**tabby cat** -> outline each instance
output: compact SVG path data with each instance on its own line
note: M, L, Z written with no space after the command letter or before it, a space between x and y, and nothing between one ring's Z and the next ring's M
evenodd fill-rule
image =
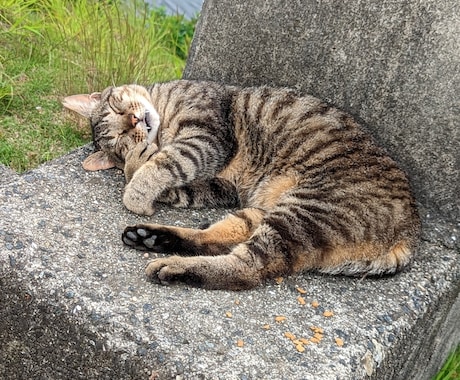
M101 93L71 96L65 99L64 105L90 119L96 151L82 165L89 171L117 166L124 169L127 184L124 191L123 204L137 214L153 215L156 202L165 202L177 207L240 206L239 210L206 229L195 229L153 224L143 224L127 227L121 237L125 244L136 249L177 255L154 259L146 267L146 275L156 282L164 284L178 281L213 289L248 289L261 284L265 279L305 270L315 270L326 273L352 275L376 275L394 273L409 263L418 239L419 219L407 177L397 165L349 115L311 96L301 96L293 90L264 87L241 88L209 82L181 80L149 86L129 85L107 88Z

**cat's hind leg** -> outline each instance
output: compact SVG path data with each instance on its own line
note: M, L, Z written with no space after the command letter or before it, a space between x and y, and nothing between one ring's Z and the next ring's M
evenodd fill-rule
M154 282L162 284L169 284L177 282L182 282L210 289L217 289L240 290L252 288L259 285L267 278L292 272L292 268L289 262L290 253L286 244L284 244L278 233L268 225L262 222L248 240L235 246L229 254L214 257L204 256L189 257L173 256L155 259L146 266L146 275Z
M208 289L244 290L258 286L263 281L259 272L255 271L253 265L237 255L232 253L232 254L217 256L201 256L193 257L171 256L152 260L146 267L146 275L152 282L164 285L168 285L179 282Z
M122 239L125 244L136 249L145 250L161 253L175 253L185 256L195 256L199 255L206 256L227 254L236 245L247 240L258 226L264 215L264 211L256 208L246 208L230 214L224 219L203 230L154 224L141 224L133 226L127 226L122 235Z

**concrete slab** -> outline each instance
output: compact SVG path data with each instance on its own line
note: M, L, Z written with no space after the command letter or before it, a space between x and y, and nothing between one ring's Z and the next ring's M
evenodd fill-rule
M393 277L374 279L335 277L307 274L287 278L280 284L272 283L254 290L242 292L209 291L182 286L164 287L147 282L142 272L147 259L143 255L122 245L120 235L125 225L149 219L135 216L124 209L120 201L124 178L119 171L85 172L79 164L90 150L88 146L38 168L0 184L0 265L1 299L0 320L0 378L85 379L350 379L429 379L440 366L446 354L459 340L460 307L458 297L460 282L459 239L458 226L425 217L426 227L420 253L410 269ZM164 207L150 220L181 225L200 225L205 219L212 221L222 217L226 210L178 210ZM313 338L315 325L325 331L319 343L309 343L301 353L285 334L289 332L297 338ZM333 316L325 317L324 311L333 311ZM299 303L299 295L305 299L305 306ZM282 316L286 319L276 323L276 316ZM315 308L311 304L314 300L320 304ZM299 294L298 287L307 291Z

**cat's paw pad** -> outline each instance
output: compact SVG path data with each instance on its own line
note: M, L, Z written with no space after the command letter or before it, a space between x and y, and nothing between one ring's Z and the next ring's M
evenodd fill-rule
M122 239L125 244L136 249L143 250L150 250L155 247L155 243L157 236L150 231L146 229L141 227L134 226L132 227L127 227L122 235Z
M165 285L171 285L179 282L189 284L195 286L202 286L202 280L198 275L187 269L187 266L182 263L183 258L177 257L171 257L169 258L162 258L156 259L148 263L145 270L147 277L154 283Z
M126 228L122 235L122 239L125 244L139 250L146 250L161 253L167 253L174 252L177 247L177 243L178 237L173 233L168 231L167 229L155 228L140 225L138 226L130 226Z

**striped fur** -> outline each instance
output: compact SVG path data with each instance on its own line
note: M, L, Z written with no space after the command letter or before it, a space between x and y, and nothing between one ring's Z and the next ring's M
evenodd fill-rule
M200 230L150 224L126 227L122 241L134 248L181 255L158 258L149 263L146 270L148 276L158 282L182 281L214 289L243 289L257 286L268 278L306 270L316 270L327 273L352 275L393 273L408 264L416 246L419 230L419 217L407 178L394 162L349 115L311 96L302 96L289 89L225 87L215 83L180 80L147 87L129 86L107 89L81 113L90 118L96 147L100 149L90 169L105 168L107 161L124 168L127 181L123 201L128 210L141 214L153 215L156 202L166 202L179 207L240 206L240 210L206 229ZM156 111L160 125L155 128L144 114L147 107L149 115Z

